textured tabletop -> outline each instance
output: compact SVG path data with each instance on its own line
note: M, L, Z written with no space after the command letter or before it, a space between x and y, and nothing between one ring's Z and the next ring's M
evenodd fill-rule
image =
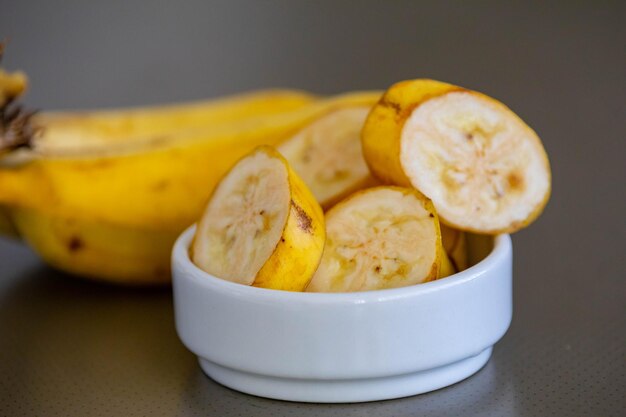
M476 7L440 3L428 6L415 2L318 2L149 2L102 2L98 7L82 1L59 8L49 2L28 0L0 5L0 36L12 39L5 64L30 73L33 85L26 102L43 109L130 105L200 98L267 86L299 87L322 93L385 87L397 80L421 76L437 78L483 91L504 101L538 131L549 153L553 171L553 195L545 213L532 227L514 235L514 316L511 328L495 348L491 361L473 377L440 391L404 399L360 404L330 405L287 403L244 395L218 385L202 374L193 355L183 347L175 333L170 289L140 290L96 284L50 270L23 244L0 238L0 416L417 416L626 416L626 335L625 212L626 101L625 6L605 1L599 6L558 2L550 6L480 2Z

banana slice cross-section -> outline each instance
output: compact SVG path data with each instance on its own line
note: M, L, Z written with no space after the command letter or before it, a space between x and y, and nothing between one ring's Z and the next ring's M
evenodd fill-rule
M350 106L331 111L302 129L295 135L282 144L278 149L283 154L309 187L322 206L326 209L353 192L375 184L363 157L361 148L360 133L371 106Z
M374 174L393 183L413 186L432 200L443 222L462 230L492 234L516 231L532 222L542 211L549 197L551 177L549 163L544 149L536 133L503 104L482 94L447 84L429 80L414 80L396 84L389 89L370 114L364 128L362 138L365 157Z
M310 192L281 155L271 147L262 146L240 160L224 177L216 188L199 223L192 249L192 260L200 268L217 277L242 284L274 289L301 291L306 287L318 265L323 251L325 235L323 211Z
M326 215L327 239L322 261L307 289L311 292L348 292L373 290L400 287L421 283L438 278L445 254L442 247L438 218L431 201L414 189L384 186L367 189L356 193L334 206Z

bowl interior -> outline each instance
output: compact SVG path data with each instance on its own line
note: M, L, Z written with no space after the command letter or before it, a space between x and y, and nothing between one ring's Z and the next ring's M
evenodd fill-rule
M494 248L494 236L480 235L466 232L468 258L470 267L479 263L487 257L491 253Z
M370 291L342 293L313 293L284 291L247 286L218 278L198 268L190 259L189 250L197 225L192 225L181 235L174 246L172 257L173 267L179 269L179 274L192 281L201 287L208 287L218 291L233 291L245 296L274 300L280 302L288 300L306 302L335 302L360 303L415 295L422 292L438 291L448 287L462 284L479 276L493 267L512 250L510 235L487 236L471 234L467 234L468 253L470 267L460 272L444 278L420 284L403 287Z

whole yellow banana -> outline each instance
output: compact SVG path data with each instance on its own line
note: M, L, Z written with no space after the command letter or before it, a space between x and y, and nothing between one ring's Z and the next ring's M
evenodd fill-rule
M116 126L110 140L100 126L108 126L104 121L93 120L83 129L70 126L71 119L61 124L62 116L54 115L49 132L74 131L74 136L59 133L46 143L46 132L34 145L34 150L13 152L0 163L0 204L7 208L12 221L22 237L51 265L75 274L124 283L153 283L169 281L169 252L176 236L186 227L198 219L215 184L234 162L255 147L262 144L276 145L306 124L328 111L347 102L369 102L373 93L354 93L322 100L312 101L285 111L263 111L266 100L258 100L259 110L230 109L246 117L220 116L227 122L216 122L208 126L165 131L136 123L130 136L124 137L122 128ZM102 133L95 139L88 135L95 130Z

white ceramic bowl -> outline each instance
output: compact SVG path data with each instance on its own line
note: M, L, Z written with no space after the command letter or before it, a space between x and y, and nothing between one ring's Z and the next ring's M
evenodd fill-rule
M512 247L509 235L497 236L489 256L467 270L441 280L404 288L365 292L333 294L284 292L246 286L219 279L199 269L189 260L188 249L196 228L191 227L180 236L173 250L173 287L176 328L185 346L197 355L204 372L219 383L242 392L275 399L310 402L358 402L396 398L427 392L453 384L477 372L489 359L493 346L506 332L512 317Z

